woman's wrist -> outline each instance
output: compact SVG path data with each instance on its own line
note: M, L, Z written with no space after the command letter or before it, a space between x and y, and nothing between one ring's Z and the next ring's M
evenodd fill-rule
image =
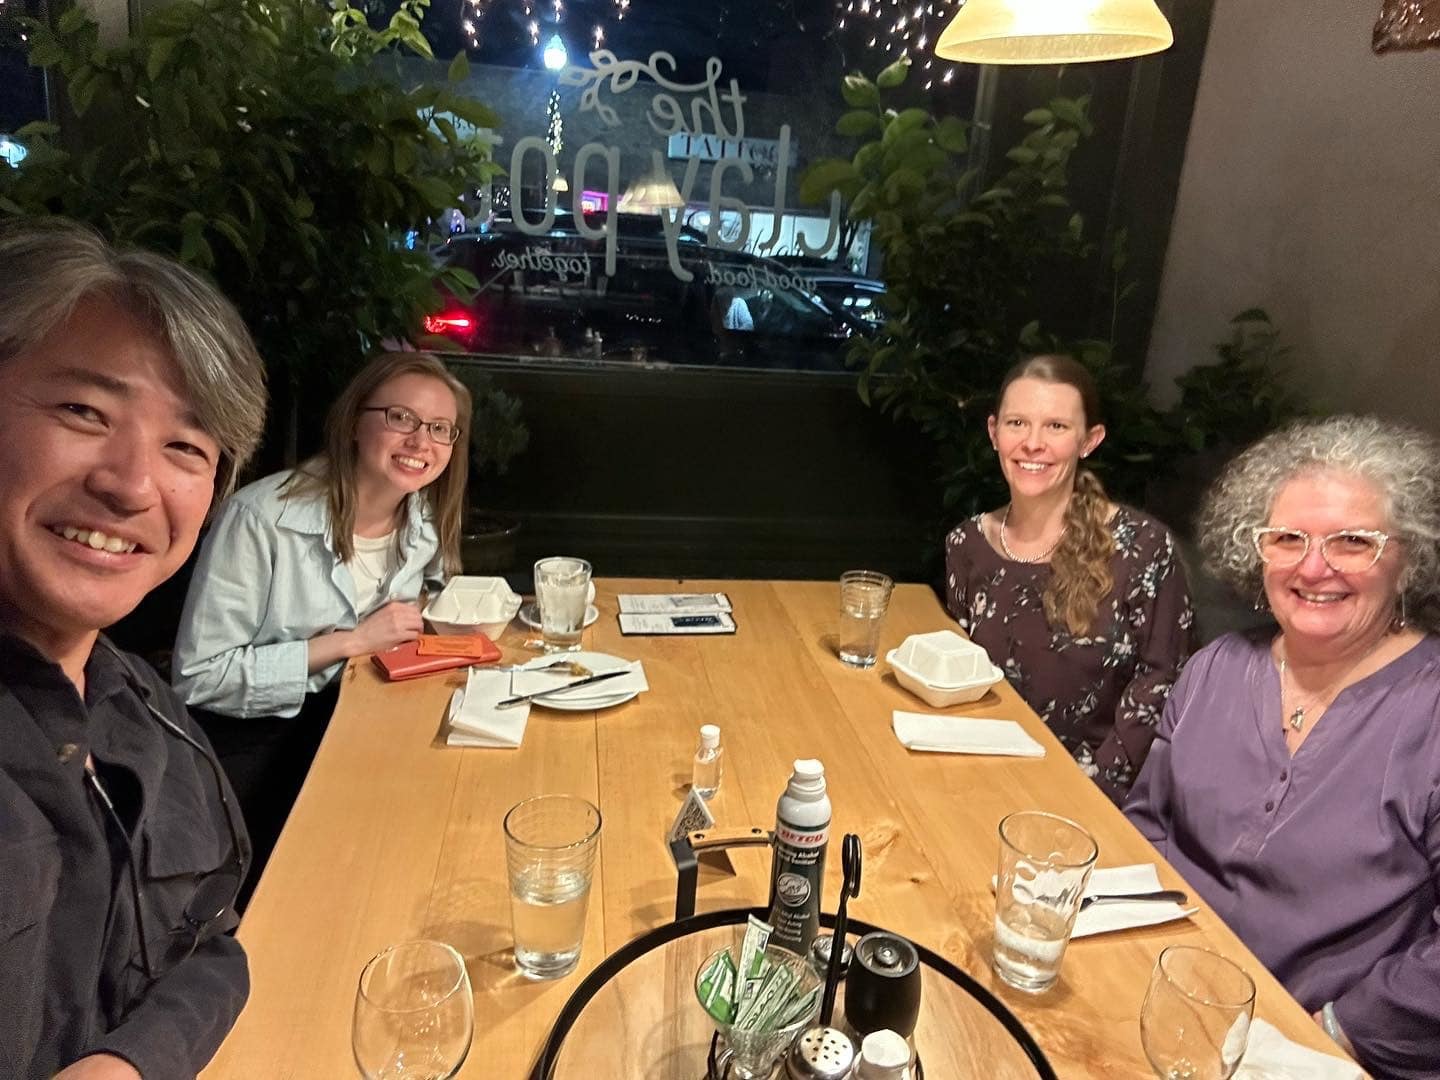
M333 630L315 636L308 641L308 671L312 675L359 654L361 647L353 630Z

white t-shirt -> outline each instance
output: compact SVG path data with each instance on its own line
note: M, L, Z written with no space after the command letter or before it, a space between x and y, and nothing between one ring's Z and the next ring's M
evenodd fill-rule
M346 564L351 573L355 587L356 613L362 617L367 613L378 597L381 586L389 575L394 555L394 531L381 537L371 538L353 535L352 540L354 551L352 559Z

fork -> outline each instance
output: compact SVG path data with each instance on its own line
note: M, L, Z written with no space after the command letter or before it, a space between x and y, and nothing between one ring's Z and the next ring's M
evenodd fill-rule
M1083 911L1095 904L1115 902L1171 902L1183 904L1188 900L1187 894L1179 890L1162 890L1128 894L1105 894L1089 895L1082 898L1079 911Z

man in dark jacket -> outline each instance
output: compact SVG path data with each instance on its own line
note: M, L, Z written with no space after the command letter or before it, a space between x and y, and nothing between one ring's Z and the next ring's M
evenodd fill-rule
M210 284L165 258L117 251L84 227L56 220L0 224L0 557L0 1076L162 1080L196 1075L235 1022L248 992L248 963L234 937L234 896L248 864L249 844L231 793L203 735L161 678L99 635L184 564L214 498L227 492L260 437L265 407L263 367L240 317Z

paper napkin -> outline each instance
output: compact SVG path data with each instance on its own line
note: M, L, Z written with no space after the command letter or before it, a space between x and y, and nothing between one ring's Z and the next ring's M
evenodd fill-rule
M892 727L899 741L910 750L1037 758L1045 755L1045 748L1025 732L1021 725L1013 721L925 714L895 710L892 715Z
M1155 925L1188 917L1199 909L1170 902L1110 902L1093 905L1081 911L1077 917L1072 934L1072 939L1119 930ZM1094 869L1086 889L1086 895L1110 895L1160 891L1162 887L1154 863Z
M1363 1080L1365 1073L1353 1061L1307 1048L1293 1042L1266 1021L1256 1018L1250 1026L1247 1047L1238 1070L1233 1075L1235 1080L1292 1080L1302 1077L1306 1080Z
M528 703L505 710L495 709L496 702L511 695L511 673L471 667L465 688L454 691L447 714L448 728L446 738L447 745L460 747L513 748L521 745L530 709Z
M597 662L592 657L585 660L595 675L614 670L627 670L627 674L612 678L568 692L551 694L534 704L541 705L551 702L578 702L649 690L642 662L638 661L628 662L613 658ZM511 681L511 694L525 695L564 686L575 681L576 677L563 672L550 672L520 669L514 672ZM531 663L543 664L554 663L555 656L547 656Z

